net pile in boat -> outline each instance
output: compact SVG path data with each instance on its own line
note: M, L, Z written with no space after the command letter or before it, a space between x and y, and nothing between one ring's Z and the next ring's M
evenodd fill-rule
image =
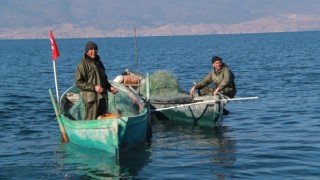
M149 84L150 100L156 102L154 101L169 102L175 102L180 103L187 102L191 102L192 100L188 93L182 90L179 83L175 77L174 76L174 75L169 72L165 71L158 71L149 76ZM140 92L143 96L146 96L146 87L145 85L141 87Z
M119 92L114 95L112 93L108 93L108 112L115 114L122 114L122 116L128 116L137 115L139 114L139 110L138 105L134 102L137 100L133 99L135 97L130 97L125 93L121 91L117 91ZM66 115L72 119L76 120L80 120L84 119L85 113L85 106L82 100L82 96L79 94L77 99L73 102L73 106L66 112L65 111Z
M112 93L108 92L108 112L110 112L116 114L122 114L123 116L127 116L138 115L139 113L139 108L137 104L136 103L137 100L132 96L127 96L129 95L119 90L114 96Z

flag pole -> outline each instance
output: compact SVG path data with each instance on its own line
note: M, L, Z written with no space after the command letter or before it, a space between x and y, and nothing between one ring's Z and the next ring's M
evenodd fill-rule
M60 56L57 46L56 42L53 35L52 30L50 32L50 38L52 53L53 66L54 72L55 85L56 89L56 93L58 105L59 105L59 96L58 87L57 78L56 67L55 60Z
M57 78L56 67L55 60L53 60L54 77L55 81L56 92L57 102L59 106L59 96L58 87Z

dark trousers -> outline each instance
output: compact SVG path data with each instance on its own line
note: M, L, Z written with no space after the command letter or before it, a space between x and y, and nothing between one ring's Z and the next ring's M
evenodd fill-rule
M204 86L203 88L199 88L198 91L199 96L208 95L213 95L213 93L215 89L216 88L212 88L208 86ZM229 98L233 98L235 96L236 92L236 88L234 87L228 87L224 89L219 93L223 93L221 94L228 96Z
M97 117L106 113L108 108L107 103L107 102L106 98L102 98L97 101L92 102L85 104L85 120L90 120L97 119Z

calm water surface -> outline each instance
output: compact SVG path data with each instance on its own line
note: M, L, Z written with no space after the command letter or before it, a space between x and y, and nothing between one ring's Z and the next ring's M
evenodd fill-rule
M107 69L110 80L127 68L144 73L152 73L158 70L166 70L172 72L179 81L184 90L189 91L193 81L198 81L211 70L210 62L213 55L220 55L236 74L236 82L238 89L237 97L259 96L258 100L228 102L227 108L231 113L224 117L223 127L217 128L201 127L188 124L159 120L152 120L153 136L151 143L138 146L129 153L123 154L118 160L104 152L80 147L71 143L62 144L59 129L48 93L49 88L55 90L50 44L49 40L0 40L0 52L2 60L0 66L0 144L0 179L178 179L320 179L320 130L319 114L320 74L320 32L300 32L298 33L286 33L165 37L138 37L139 57L137 66L135 56L134 38L120 38L90 39L98 43L100 56ZM56 61L60 95L74 82L74 73L84 51L84 45L89 39L56 39L61 56Z

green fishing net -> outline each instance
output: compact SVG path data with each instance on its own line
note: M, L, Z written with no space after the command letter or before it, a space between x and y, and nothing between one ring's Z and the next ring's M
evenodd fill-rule
M135 102L136 100L134 96L128 96L128 94L124 92L120 91L114 95L112 93L108 92L108 112L115 114L119 113L123 116L130 116L137 115L139 114L139 110L138 106ZM80 120L84 119L85 113L85 106L82 100L81 94L78 94L78 98L73 100L74 101L71 107L65 113L66 115L72 119L76 120Z
M129 95L121 91L118 91L114 96L112 93L108 92L108 112L115 114L119 113L123 115L123 116L127 116L138 115L139 113L139 108L136 106L138 106L135 102L136 100L134 96L127 96Z
M165 71L158 71L148 76L150 77L149 78L149 86L150 100L153 101L160 101L164 102L175 101L179 102L180 101L191 101L192 98L190 97L188 93L182 90L178 81L174 76L172 73ZM141 86L140 90L140 94L142 94L142 96L146 97L146 86L145 84Z

